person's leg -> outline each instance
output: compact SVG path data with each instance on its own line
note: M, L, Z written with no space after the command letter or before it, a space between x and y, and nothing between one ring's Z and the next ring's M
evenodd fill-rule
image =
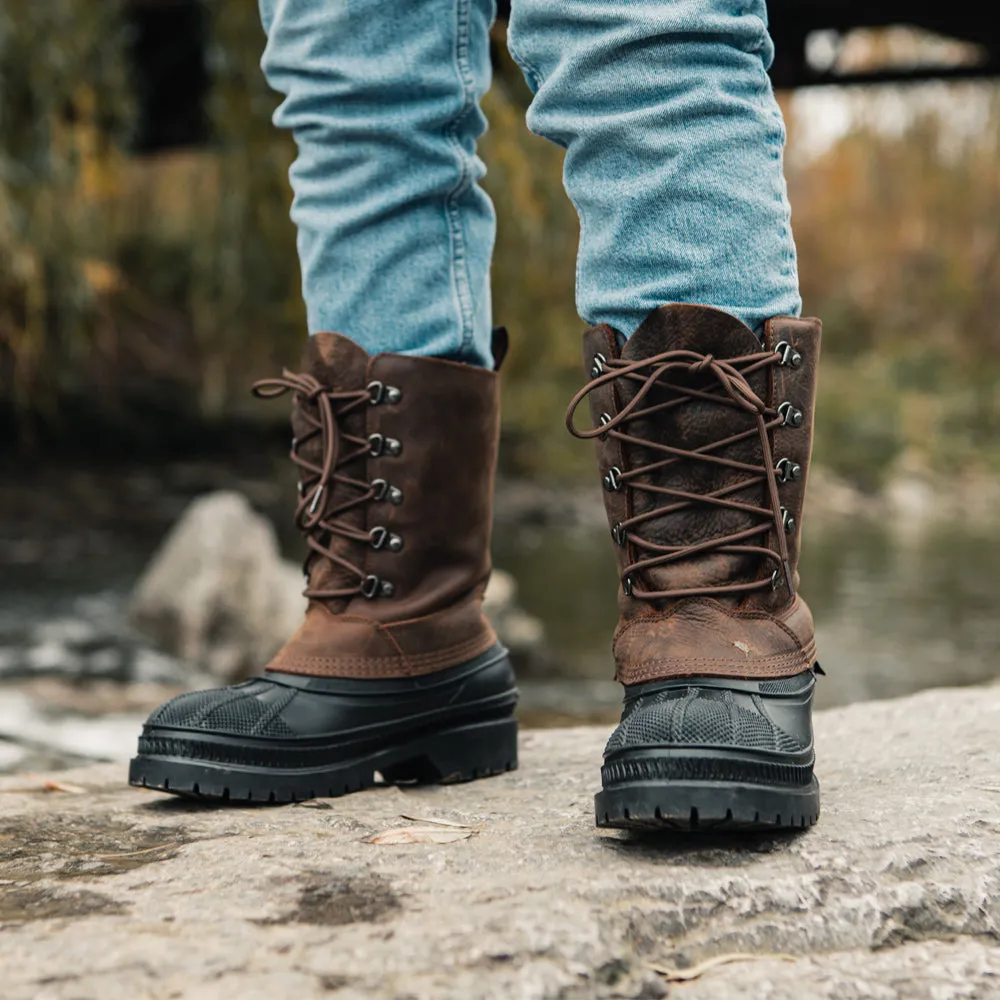
M577 309L590 324L607 323L629 336L655 307L670 302L707 304L730 312L755 330L774 314L797 315L801 306L782 160L785 127L766 72L773 56L764 0L631 0L514 0L509 31L509 47L535 94L527 117L530 129L566 148L565 187L580 216L581 234L577 274Z
M476 103L487 82L491 0L263 0L264 19L270 33L263 64L272 83L287 94L276 121L294 131L300 150L292 174L310 330L301 370L257 383L260 397L293 395L291 457L300 473L296 523L306 538L307 609L303 623L271 660L264 676L242 685L182 695L150 715L129 772L132 784L226 800L281 801L346 794L372 785L376 771L389 781L474 779L513 769L517 763L516 689L509 657L481 610L489 573L493 490L499 432L498 366L506 346L490 336L488 276L493 237L493 210L475 182L482 171L474 143L484 124Z
M299 152L290 173L309 332L339 331L369 350L454 358L492 368L489 272L495 232L494 209L478 182L485 170L476 153L476 141L487 125L478 104L491 79L488 34L495 12L494 0L382 0L260 0L261 16L268 38L261 65L271 86L285 96L274 122L294 134Z
M627 692L622 721L607 745L596 811L598 826L806 826L819 816L811 723L815 645L810 611L796 594L802 502L809 455L820 323L796 318L800 303L782 164L784 130L765 70L772 56L764 0L514 0L511 47L536 95L527 118L532 129L566 147L565 186L582 219L577 289L579 311L593 325L583 339L588 382L571 403L567 421L573 434L595 440L619 570L621 619L613 641L616 671ZM593 425L581 430L574 413L587 398Z

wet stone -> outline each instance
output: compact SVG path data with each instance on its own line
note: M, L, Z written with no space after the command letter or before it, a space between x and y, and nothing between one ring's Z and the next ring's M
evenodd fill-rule
M31 887L25 888L5 889L0 896L0 929L4 924L59 919L72 919L100 914L127 914L127 906L104 895L89 890L65 893L57 893L47 889Z
M401 908L399 897L392 891L390 882L375 873L363 876L329 880L316 877L309 878L301 889L296 907L285 915L264 922L275 924L308 924L324 926L337 926L354 923L373 923L384 919Z

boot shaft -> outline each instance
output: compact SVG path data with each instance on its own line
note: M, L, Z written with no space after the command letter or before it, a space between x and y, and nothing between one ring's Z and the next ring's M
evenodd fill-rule
M294 393L292 458L301 470L296 522L306 537L309 606L304 623L273 659L270 669L287 673L360 678L416 676L467 662L496 644L496 637L481 611L482 595L489 577L493 487L499 435L498 373L448 360L384 354L372 356L344 336L322 333L309 339L302 371L257 383L258 396ZM502 358L506 336L499 330L495 339L495 356Z
M811 444L820 330L818 321L778 317L767 322L763 342L738 320L721 311L695 306L666 306L654 312L619 351L617 333L606 325L590 329L584 339L585 369L591 381L578 396L589 395L594 437L606 508L623 584L621 598L623 614L665 607L687 596L711 597L728 605L774 610L791 604L796 586L802 510ZM647 599L646 594L678 595Z
M320 401L297 393L292 421L300 458L307 462L300 481L305 513L298 518L306 530L319 535L347 566L315 551L309 561L309 589L318 592L355 588L356 594L323 599L331 610L356 612L386 622L425 615L483 587L489 575L493 487L499 435L498 373L448 360L385 354L370 356L350 340L334 333L311 337L302 368L337 397L357 393L368 396L359 406L348 400L333 400L334 426L318 429ZM326 484L320 482L329 436L337 435L338 466ZM345 529L324 533L323 522ZM300 434L312 435L300 445Z

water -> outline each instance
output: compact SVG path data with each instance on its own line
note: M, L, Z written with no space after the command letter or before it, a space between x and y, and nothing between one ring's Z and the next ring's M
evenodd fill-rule
M1000 530L975 530L961 524L942 525L918 536L899 533L873 523L821 524L807 533L801 563L802 593L815 615L820 660L827 674L818 684L817 703L822 708L868 699L901 696L932 686L982 683L1000 680ZM496 546L496 562L519 579L521 605L544 620L556 658L564 673L591 679L611 678L610 638L617 619L613 550L604 532L526 528L501 531ZM593 689L606 697L603 686Z

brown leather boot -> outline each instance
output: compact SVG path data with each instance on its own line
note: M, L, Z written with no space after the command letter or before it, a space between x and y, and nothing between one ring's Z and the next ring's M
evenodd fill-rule
M497 373L446 360L383 354L372 357L344 336L323 333L309 339L301 375L289 372L254 386L257 396L294 395L292 458L301 471L296 521L307 540L308 609L303 624L274 658L263 677L233 687L178 696L148 719L129 773L131 784L205 797L281 801L342 794L372 785L376 770L387 780L467 780L513 769L517 762L516 690L508 657L480 609L489 572L493 488L499 429L499 393ZM507 344L500 330L493 345L498 367Z
M778 317L767 322L763 341L732 315L705 306L674 305L657 308L620 350L620 336L607 325L589 329L583 343L589 382L571 402L566 422L575 436L595 439L608 517L618 556L620 621L613 640L617 677L626 688L622 720L606 747L601 791L595 801L598 826L804 826L816 822L819 810L811 721L816 653L812 616L797 592L801 516L810 451L821 326L818 320ZM594 429L576 430L572 419L583 398L589 397Z

